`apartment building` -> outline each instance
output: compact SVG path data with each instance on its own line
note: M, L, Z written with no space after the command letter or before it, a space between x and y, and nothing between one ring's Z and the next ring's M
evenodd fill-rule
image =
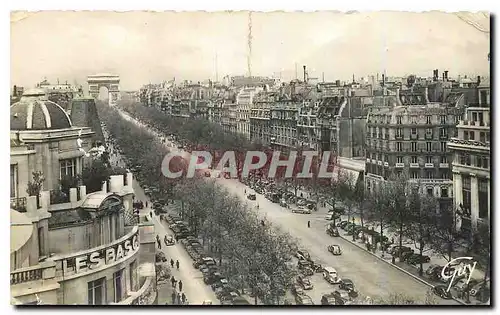
M397 175L407 171L411 180L419 184L425 193L442 199L444 204L451 200L453 189L453 183L451 179L451 154L447 147L447 140L456 134L456 125L464 111L456 96L450 97L441 103L429 103L426 92L402 91L397 90L394 95L379 96L382 100L376 101L380 106L373 106L367 116L366 129L366 171L365 182L367 191L372 191L379 184L393 175Z
M477 86L478 98L478 103L470 104L457 126L458 134L450 139L447 145L452 155L452 164L454 195L454 208L460 218L457 222L457 228L464 230L477 230L478 225L490 223L490 182L491 178L490 125L490 87L489 80L484 80Z

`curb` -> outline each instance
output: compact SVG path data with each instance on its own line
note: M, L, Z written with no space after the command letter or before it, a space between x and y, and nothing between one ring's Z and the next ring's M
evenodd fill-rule
M417 276L416 276L400 267L389 262L384 259L376 254L370 251L368 251L360 245L354 242L353 242L342 235L339 235L340 237L341 238L357 247L375 257L396 269L410 276L416 280L434 289L434 285L433 285ZM457 302L463 305L471 305L473 304L468 304L458 299L453 297L452 299Z

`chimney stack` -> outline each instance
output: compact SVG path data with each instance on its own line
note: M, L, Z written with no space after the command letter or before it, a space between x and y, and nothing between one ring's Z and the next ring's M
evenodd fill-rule
M385 86L385 74L382 74L382 86Z
M16 97L17 95L17 87L15 84L13 87L13 96Z
M478 86L481 82L481 76L477 76L477 84Z
M303 65L303 80L305 84L307 81L306 65Z
M448 81L448 70L444 71L445 82L446 81Z

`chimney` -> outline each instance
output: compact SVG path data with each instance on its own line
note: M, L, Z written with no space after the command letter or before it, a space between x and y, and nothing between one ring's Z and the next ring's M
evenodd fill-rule
M477 84L478 86L481 82L481 76L477 76Z
M429 102L428 91L428 87L425 87L424 91L426 103Z
M339 87L340 87L340 80L336 80L335 83L336 86Z
M382 74L382 84L380 85L385 86L385 74Z
M17 87L15 84L13 87L13 96L16 97L17 95Z
M446 81L448 81L448 70L444 71L445 82Z
M445 74L445 70L442 74L442 80L443 82L446 81Z
M123 185L124 179L123 175L114 175L110 176L110 192L114 193L118 193L119 192L123 189Z
M107 193L107 181L103 181L102 183L102 187L101 191L104 193Z
M303 65L303 77L304 83L307 83L307 78L306 65Z

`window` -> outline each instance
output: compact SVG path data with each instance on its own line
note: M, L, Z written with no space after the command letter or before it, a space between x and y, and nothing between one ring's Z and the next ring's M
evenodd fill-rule
M45 245L44 229L43 227L39 227L38 230L38 244L39 256L41 257L46 256L44 243Z
M440 163L448 163L447 158L447 156L441 156L440 161Z
M416 156L412 156L411 159L411 163L418 163L418 157Z
M478 113L474 112L472 114L472 119L474 122L478 120L477 114Z
M396 145L396 151L401 152L402 150L402 142L397 142Z
M446 152L446 147L447 149L446 142L441 142L440 144L440 148L442 152Z
M445 115L441 115L440 118L440 124L442 124L442 125L447 123L447 116Z
M88 282L88 305L101 305L106 304L105 301L105 295L105 286L106 278L104 277L94 281Z
M136 290L136 286L137 280L136 282L137 274L137 261L133 261L130 265L129 273L130 275L130 285L131 291L135 291Z
M432 128L427 128L426 130L426 134L432 134Z
M443 128L440 128L440 137L445 137L449 136L447 134L447 129Z
M398 116L396 117L397 123L398 124L402 124L402 116Z
M411 124L417 124L417 116L413 115L411 117Z
M488 196L489 184L487 179L479 179L478 182L478 188L479 218L483 219L487 219L489 211L488 206Z
M417 133L417 128L411 128L411 134L416 135Z
M471 180L470 176L469 176L462 174L462 190L463 202L462 204L465 216L470 218L471 204Z
M471 140L475 140L475 132L474 131L470 131L469 135L470 139Z
M412 152L416 152L417 150L417 142L411 142L411 150Z
M16 165L10 165L10 196L11 198L15 198L17 195L17 169Z
M432 116L428 115L426 117L426 124L431 124Z
M441 187L441 197L445 198L449 197L448 193L448 189L443 187L442 189Z
M430 151L428 152L432 151L432 142L426 142L426 151Z
M60 178L62 178L64 176L69 176L73 177L77 175L76 166L76 159L77 158L73 159L60 160Z
M401 156L397 156L397 163L403 163L403 157Z
M396 131L396 136L399 137L403 137L403 130L402 128L398 128Z
M426 171L426 178L429 179L433 179L434 177L434 172L432 171Z
M484 132L480 132L480 137L479 141L483 143L486 142L485 139L485 134Z
M469 140L469 132L468 131L464 131L463 134L464 140Z
M114 292L114 302L116 303L121 301L123 296L122 283L123 269L118 271L113 274Z
M419 177L419 172L417 171L414 171L410 172L410 175L411 179L418 179Z
M431 156L426 156L426 163L433 163L433 157Z
M430 196L434 195L433 194L433 188L431 187L427 187L427 194Z

